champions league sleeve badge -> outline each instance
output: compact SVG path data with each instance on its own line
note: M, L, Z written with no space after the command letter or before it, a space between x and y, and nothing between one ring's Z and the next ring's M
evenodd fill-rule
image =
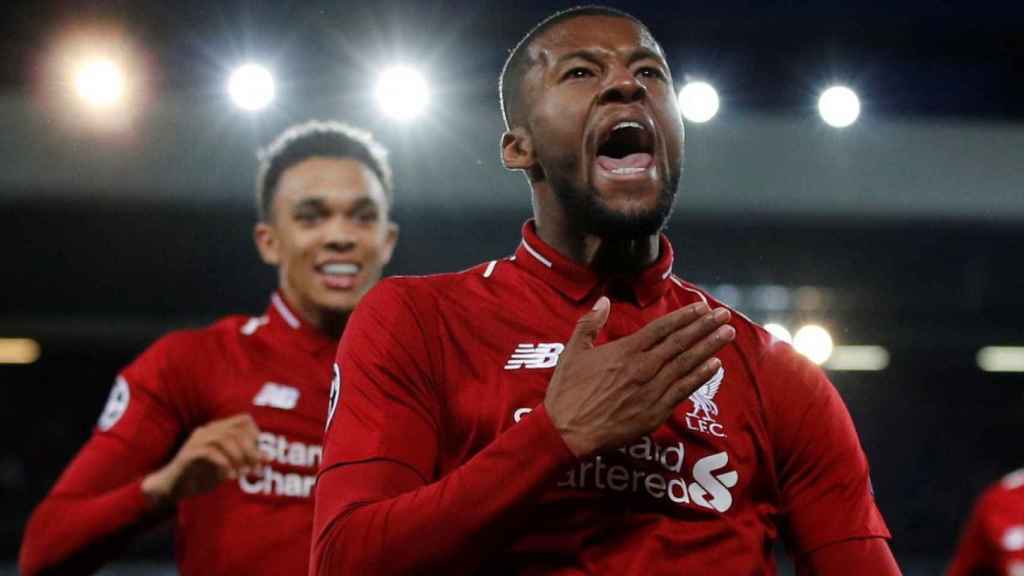
M338 364L334 362L333 369L333 377L330 391L327 418L325 426L325 431L329 428L335 412L340 395L341 375L341 371Z
M116 379L109 396L106 404L97 424L99 430L106 431L113 427L120 419L127 410L130 399L130 390L127 381L120 374Z

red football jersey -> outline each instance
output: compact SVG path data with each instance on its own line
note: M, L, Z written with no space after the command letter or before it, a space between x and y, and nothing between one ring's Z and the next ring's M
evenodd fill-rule
M610 316L596 344L622 338L670 311L702 300L719 307L707 294L672 275L672 248L663 236L660 259L632 281L611 286L543 243L529 221L515 255L455 274L387 279L370 293L351 317L338 352L340 398L329 415L324 463L318 478L312 573L469 572L535 574L774 574L772 544L780 535L796 555L848 539L890 536L871 494L867 461L841 398L821 370L742 315L733 315L736 339L718 354L723 368L679 407L662 427L622 447L581 462L573 458L541 405L546 387L575 324L603 294L612 297Z
M986 574L1005 576L1024 576L1024 468L1008 475L981 495L963 532L960 543L948 572L948 576L966 576Z
M35 512L27 530L20 560L25 573L33 573L42 567L62 566L61 573L86 572L112 557L129 538L156 519L146 518L146 503L140 488L142 478L167 462L192 430L206 423L240 413L251 413L260 431L259 448L270 461L246 477L225 482L211 492L181 501L176 508L176 554L181 574L300 574L307 570L313 509L311 491L322 454L320 445L327 410L332 361L337 342L299 320L276 293L264 317L232 316L204 329L174 332L158 340L119 375L94 433Z

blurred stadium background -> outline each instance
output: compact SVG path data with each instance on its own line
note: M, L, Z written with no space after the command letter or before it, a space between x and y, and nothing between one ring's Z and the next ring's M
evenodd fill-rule
M528 190L520 175L503 172L496 152L501 123L495 88L504 54L533 23L567 2L189 2L40 2L11 5L0 25L0 244L3 248L0 323L0 571L13 571L25 519L90 432L117 370L162 332L202 324L228 312L259 313L275 280L252 249L254 150L288 124L310 118L336 118L371 129L391 149L398 189L396 215L403 233L389 274L453 271L512 251L529 210ZM947 562L974 495L1002 474L1024 465L1024 347L1024 212L1024 39L1017 26L1024 9L996 3L864 2L773 3L725 0L715 3L611 2L648 22L668 53L678 87L700 79L718 91L718 113L704 122L687 120L687 157L681 193L668 232L679 253L675 272L706 287L755 319L795 330L808 323L825 327L835 347L824 363L853 414L872 465L878 501L894 534L893 549L907 574L936 574ZM168 530L142 540L110 574L173 573ZM818 98L831 85L844 85L859 95L860 115L846 128L832 127L819 115ZM380 76L393 66L407 67L387 83ZM258 64L229 83L233 71L244 63ZM708 100L698 100L694 118L708 115Z

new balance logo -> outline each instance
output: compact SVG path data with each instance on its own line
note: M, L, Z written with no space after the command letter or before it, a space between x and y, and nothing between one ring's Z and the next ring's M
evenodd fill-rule
M524 343L518 345L504 366L504 370L517 370L522 368L533 369L548 368L556 366L560 355L564 349L564 343L542 343L536 344Z
M271 382L266 382L253 401L254 406L266 406L286 410L292 410L297 404L300 394L299 390L293 387Z

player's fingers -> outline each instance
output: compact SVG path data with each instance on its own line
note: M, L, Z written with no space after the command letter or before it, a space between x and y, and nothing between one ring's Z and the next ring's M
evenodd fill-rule
M568 344L568 348L573 349L588 349L593 348L593 343L596 339L601 329L607 321L610 311L610 301L607 297L601 296L590 311L579 318Z
M664 365L652 382L659 395L663 395L669 387L674 387L676 382L683 379L693 371L709 360L722 348L733 340L735 336L735 329L729 324L718 328L681 352Z
M234 478L236 475L235 470L229 458L223 452L213 445L208 445L196 451L194 455L194 462L212 466L218 480L223 480L227 478Z
M245 459L248 466L255 466L259 464L263 461L265 456L259 447L258 432L251 432L246 430L238 433L236 436L239 446L242 448Z
M212 441L208 446L215 449L227 459L229 466L233 472L245 471L248 468L249 464L245 451L237 439L233 436L224 436Z
M228 429L248 427L250 426L255 427L255 422L251 415L247 413L240 413L235 415L210 422L205 427L214 432Z
M653 347L675 332L694 322L709 312L708 306L702 302L698 302L673 311L652 321L636 332L629 336L618 340L638 351L645 351Z
M718 308L705 314L698 319L681 327L666 337L647 353L653 357L655 363L660 367L676 357L683 351L690 347L701 338L711 333L730 320L731 314L728 309Z
M717 358L712 357L704 362L680 379L672 383L655 403L655 410L658 414L662 414L666 417L673 412L677 405L689 398L699 387L710 380L721 367L721 361Z

